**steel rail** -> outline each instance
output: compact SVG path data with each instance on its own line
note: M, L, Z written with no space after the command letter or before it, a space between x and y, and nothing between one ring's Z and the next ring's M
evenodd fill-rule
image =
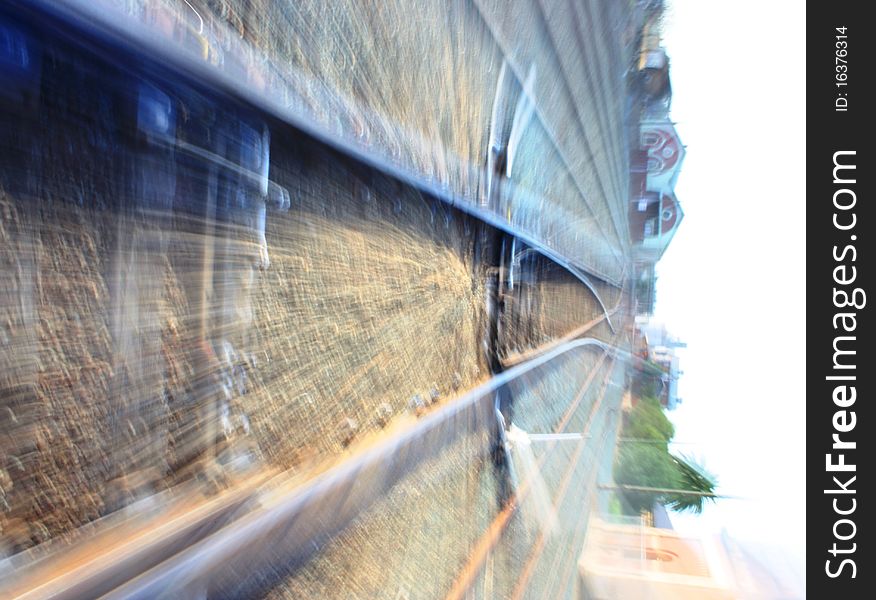
M606 320L607 316L603 315L593 319L560 338L533 349L513 354L500 359L504 367L509 367L524 363L551 350L551 349L578 338L594 328L600 323Z
M117 544L91 544L83 557L75 555L78 548L45 557L31 565L21 564L22 556L12 556L14 577L0 586L6 596L19 599L42 598L73 600L103 596L149 598L170 587L178 588L182 582L204 586L243 553L252 557L260 546L282 547L267 543L278 536L295 539L297 548L310 548L305 541L336 532L367 508L402 477L464 435L498 427L494 410L494 393L508 383L571 352L587 348L599 348L603 357L618 354L618 350L600 340L588 338L569 341L511 368L451 402L431 412L395 437L384 439L298 486L289 473L277 475L270 481L281 482L280 490L248 485L242 490L233 489L221 496L139 532ZM306 555L290 555L290 560L304 560ZM570 417L568 413L557 429L561 430ZM377 482L373 487L363 486L362 482ZM592 380L599 368L594 370L587 379Z
M569 484L581 458L590 441L590 433L593 423L607 393L609 381L614 373L615 362L607 370L600 387L600 392L590 411L587 421L576 446L576 450L565 471L553 502L555 511L560 509L568 491ZM541 558L548 536L545 531L541 531L519 576L512 594L512 600L518 600L523 597L536 566ZM595 465L591 465L593 470L589 473L587 489L592 489L596 482L599 472ZM602 440L607 436L604 431Z
M565 256L535 236L518 228L507 219L459 195L430 179L398 165L358 144L329 132L281 101L281 95L300 95L288 84L282 89L257 89L244 83L227 69L207 62L129 18L119 18L105 2L87 2L83 0L11 0L7 6L40 27L79 45L108 46L145 59L162 69L223 95L243 102L297 130L321 144L339 153L407 184L526 243L568 270L578 270L620 288L628 269L626 263L619 279Z
M574 268L567 268L567 270L585 286L593 294L603 313L605 319L612 332L616 334L616 330L610 318L612 314L616 311L620 303L620 299L616 306L609 310L606 306L594 284L586 274ZM538 248L527 248L513 257L511 264L509 268L513 270L526 256L534 253L543 254Z
M78 536L83 541L68 548L66 544L52 544L55 548L31 557L32 552L15 555L0 562L0 595L18 598L44 597L59 598L77 598L96 597L111 590L113 585L133 578L145 569L164 561L167 557L216 530L217 526L229 521L234 512L258 502L252 483L244 482L243 489L233 489L219 497L196 506L165 518L154 511L155 502L151 501L145 509L134 507L140 515L144 510L156 524L144 523L131 529L124 520L117 524L119 512L105 518L109 520L102 529L100 522L83 527L81 534L97 534L98 538ZM509 372L462 397L466 398L479 393L485 394L555 357L549 357ZM185 490L176 490L173 497L186 498ZM76 557L80 549L88 558ZM267 482L267 476L255 478L261 482Z
M545 6L544 0L537 0L535 4L548 35L548 41L556 59L556 63L564 85L568 91L570 98L574 99L571 103L586 143L587 138L585 121L581 113L581 108L577 99L581 95L575 93L569 75L569 66L564 59L565 54L561 51L557 41L553 24L554 13L549 12L549 7ZM593 46L594 39L590 36L583 36L580 31L580 24L575 11L575 5L570 2L568 13L564 11L563 20L569 19L568 14L574 15L573 21L575 25L574 29L581 53L586 56L593 56L598 54ZM597 111L598 128L601 136L607 140L611 147L611 151L623 157L616 146L616 138L608 132L609 127L605 123L609 110L606 102L602 102ZM597 103L605 99L603 82L601 80L598 86L593 85L593 78L591 74L592 66L591 61L583 60L583 69L588 89L598 87L600 92L592 94ZM623 185L623 179L615 169L609 169L609 177L616 193L622 198L627 195L623 193L628 186ZM622 222L617 222L613 211L611 211L615 229L621 236L625 230ZM602 66L601 62L597 65Z
M480 0L473 0L474 5L491 35L519 81L525 81L525 70L519 62L510 58L514 56L508 40L501 36L495 24L489 17L486 9ZM590 201L584 191L576 171L572 170L566 152L559 143L555 129L549 126L549 122L544 113L544 109L538 102L534 102L536 113L543 127L566 167L582 199L589 208L593 211ZM620 242L624 235L616 220L610 215L610 222ZM590 162L594 162L593 151L585 135L581 135L582 139L589 156ZM602 176L597 173L598 184L602 191L603 195L608 196L607 184L603 181ZM580 118L576 113L577 121L580 127ZM609 185L613 186L616 182L612 181ZM601 235L605 236L604 232L600 230ZM569 103L574 105L570 98ZM565 78L561 72L561 77Z
M61 542L55 543L56 551L49 550L44 556L34 556L29 552L11 556L0 563L0 597L24 600L48 598L68 600L96 598L210 534L234 519L253 501L252 491L263 479L257 476L253 482L247 482L212 499L199 501L196 493L186 500L186 489L159 494L156 499L147 499L125 511L108 515L105 529L96 522L80 530L82 540L69 549ZM134 521L144 513L154 513L154 508L139 506L147 502L154 506L163 501L172 503L168 515L152 514L142 523L116 522L134 510ZM174 498L178 494L182 503L196 503L192 509L174 506Z
M495 425L492 402L494 392L517 377L577 349L596 345L608 354L615 351L605 342L593 339L578 339L559 344L512 368L424 418L397 438L386 440L281 496L275 503L258 507L212 536L202 539L221 519L217 512L187 521L185 527L157 533L153 538L136 540L140 547L114 555L97 557L73 576L67 574L18 597L85 598L110 592L110 598L128 592L151 598L170 577L198 583L206 573L215 573L243 547L250 547L283 532L312 537L326 533L324 529L316 529L296 517L332 514L336 525L341 528L377 498L357 496L352 484L359 474L378 481L387 490L404 474L466 432L476 432ZM73 23L89 44L120 46L132 52L150 52L151 59L170 72L194 78L227 96L253 105L329 148L406 183L518 239L572 273L596 294L594 286L586 281L586 274L619 288L624 285L573 262L494 213L481 208L430 181L357 146L326 133L272 97L267 97L196 59L170 50L156 37L123 21L108 22L106 16L79 0L62 0L56 4L43 0L36 0L28 5L29 14L47 16L44 26ZM260 495L237 499L230 511L265 499ZM327 501L338 496L346 498L342 508ZM85 43L73 30L65 34L77 43ZM299 530L282 529L277 523L285 523ZM14 0L8 7L22 4Z
M475 544L464 566L460 570L454 583L444 600L461 600L465 597L484 565L490 553L495 548L520 505L530 493L532 482L527 480L522 482L515 496L495 518L485 532ZM599 371L604 365L607 352L591 371L560 421L554 429L554 434L562 435L566 427L586 394L590 390L592 383ZM548 447L538 462L539 468L544 464L551 449L558 443L559 439L547 440ZM607 388L607 382L611 375L615 365L613 362L607 366L600 392L604 394ZM585 432L589 434L589 424L599 403L594 403L588 421L588 426ZM586 443L583 433L580 438Z
M498 427L494 410L494 395L502 386L568 353L585 348L597 348L610 355L612 348L599 340L584 339L572 341L526 363L511 368L454 401L425 416L408 429L393 437L382 440L309 481L283 492L274 492L272 499L218 532L190 547L109 593L105 598L156 598L169 589L185 589L195 593L206 593L207 589L220 589L235 578L235 564L246 572L253 572L254 566L277 560L276 552L282 550L285 560L294 565L306 560L317 551L314 542L339 531L370 506L404 476L453 442L465 436Z

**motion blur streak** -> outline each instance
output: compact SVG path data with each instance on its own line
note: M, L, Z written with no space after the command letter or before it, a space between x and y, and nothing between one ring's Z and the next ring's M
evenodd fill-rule
M366 598L568 597L580 590L576 568L591 516L608 507L596 484L610 480L628 366L633 310L631 244L627 227L630 127L626 77L647 3L600 0L501 3L483 0L361 2L234 0L12 0L0 12L0 597Z

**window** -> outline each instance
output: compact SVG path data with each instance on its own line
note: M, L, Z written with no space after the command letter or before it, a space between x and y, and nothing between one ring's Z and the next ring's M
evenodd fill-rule
M651 547L645 549L645 556L647 560L651 560L663 562L668 562L679 557L677 554L668 550L649 548Z

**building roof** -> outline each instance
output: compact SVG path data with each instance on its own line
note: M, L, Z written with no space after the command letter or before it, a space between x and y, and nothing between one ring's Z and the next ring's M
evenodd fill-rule
M667 118L662 119L645 119L640 124L640 146L648 152L648 166L647 189L652 191L663 192L672 192L677 181L686 152L686 148L681 141L674 123Z
M641 247L650 252L653 262L659 261L673 238L684 216L684 212L675 194L669 191L661 192L657 235L646 238L641 242Z

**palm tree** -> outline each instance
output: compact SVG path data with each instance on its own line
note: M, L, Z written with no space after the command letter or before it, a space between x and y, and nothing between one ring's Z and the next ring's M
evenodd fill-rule
M613 489L621 493L632 508L638 511L647 510L656 502L663 504L674 510L701 513L707 501L714 501L721 496L714 493L717 486L716 478L696 461L688 457L680 457L670 453L664 442L656 445L646 444L634 444L621 450L614 474L616 484L601 484L599 489Z
M714 501L717 497L715 491L717 484L716 477L705 469L702 465L688 457L671 455L677 471L677 488L684 491L668 493L663 499L667 507L680 512L689 511L698 514L702 512L706 501Z

